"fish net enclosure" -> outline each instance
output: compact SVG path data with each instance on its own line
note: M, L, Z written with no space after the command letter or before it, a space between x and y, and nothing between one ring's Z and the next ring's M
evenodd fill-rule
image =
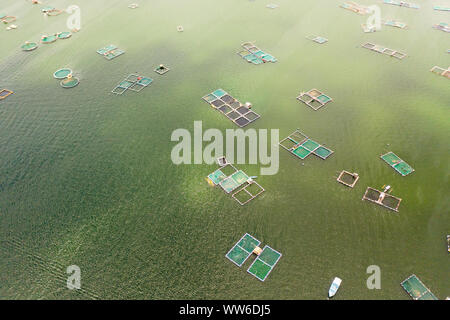
M366 193L365 196L367 198L374 201L378 201L379 198L381 193L377 190L370 188L369 188Z

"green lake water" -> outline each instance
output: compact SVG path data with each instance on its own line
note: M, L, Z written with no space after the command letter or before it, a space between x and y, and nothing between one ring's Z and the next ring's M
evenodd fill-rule
M365 34L360 26L367 18L338 7L340 1L320 0L276 0L280 7L272 10L265 7L270 1L153 0L140 2L139 9L127 9L129 2L114 0L82 1L81 6L81 30L68 39L40 45L34 52L21 52L20 47L26 40L38 42L42 35L65 31L68 14L44 18L39 7L25 1L1 0L0 12L18 17L18 30L6 31L3 23L0 28L0 86L16 93L0 102L0 299L324 299L334 276L344 279L336 299L409 299L399 283L414 272L440 300L450 295L450 268L445 237L450 233L449 204L449 117L450 93L449 80L429 72L432 66L449 67L450 40L447 33L432 29L433 24L449 21L450 13L432 11L432 1L420 1L421 10L385 5L379 1L359 0L364 5L378 4L383 17L408 23L408 31L384 26L380 32ZM250 101L261 118L247 128L279 130L281 139L297 128L335 151L325 162L313 156L302 161L280 149L280 171L274 176L259 176L257 180L267 192L242 208L221 190L210 187L204 179L217 165L174 165L169 157L174 144L169 137L177 127L192 131L194 119L203 121L203 128L237 128L200 98L219 87L226 90L243 102ZM225 258L226 253L246 231L284 255L264 284L247 273L250 260L239 269ZM360 199L368 186L379 188L390 183L394 195L403 199L398 214ZM278 58L278 62L254 66L235 55L244 41L255 41L259 47ZM110 93L116 84L135 71L155 80L140 93L128 92L119 97ZM295 100L299 93L316 87L334 99L318 112ZM417 171L403 178L378 157L392 150ZM62 89L52 73L63 67L70 67L81 83L74 89ZM366 40L409 54L402 61L361 48ZM77 265L81 268L82 290L73 291L66 289L66 266ZM382 290L369 290L366 286L368 265L380 266ZM353 190L336 182L337 174L344 169L361 175ZM96 50L113 43L127 53L109 61L96 54ZM248 175L259 175L260 165L239 165ZM322 46L304 38L312 34L330 39ZM162 62L172 69L162 77L152 70ZM73 1L44 1L48 4L65 10ZM177 32L176 26L183 25L184 33Z

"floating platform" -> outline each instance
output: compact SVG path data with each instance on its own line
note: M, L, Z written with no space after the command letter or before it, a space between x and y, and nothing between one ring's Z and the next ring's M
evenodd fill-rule
M412 3L410 3L402 1L388 0L387 0L382 1L386 4L394 5L408 8L419 9L420 7L419 5Z
M446 69L440 68L442 67L434 66L430 71L434 73L447 78L448 79L450 79L450 67Z
M393 20L388 20L384 22L384 25L398 28L402 29L406 29L407 27L407 25L405 23Z
M225 257L239 267L241 267L248 259L254 253L257 257L250 266L247 271L249 273L254 276L259 280L264 282L277 264L282 256L282 254L267 245L262 249L258 246L262 243L259 240L247 233L229 250Z
M108 60L111 60L125 53L125 51L118 48L117 46L113 45L109 45L105 47L98 50L97 49L97 53L103 56Z
M0 100L2 100L13 94L14 92L10 90L6 89L0 89Z
M314 141L297 129L287 137L280 141L279 143L284 149L288 151L295 156L303 160L311 154L313 154L324 160L326 159L334 153L333 151L318 143Z
M340 7L361 15L365 15L369 13L370 12L369 8L350 1L346 1L346 2L340 5Z
M202 99L211 105L215 109L225 115L229 120L233 122L240 127L244 127L260 118L260 115L250 109L250 105L244 105L235 98L222 89L218 89L203 97Z
M244 205L257 197L266 190L241 170L239 170L226 160L224 165L207 176L207 180L210 185L215 186L219 186L228 194L232 194L232 198L237 201L240 205Z
M33 42L26 42L25 44L21 46L21 49L24 51L31 51L36 49L37 47L38 49L38 44Z
M304 103L316 111L326 105L327 103L332 102L332 98L326 95L320 91L316 89L312 89L307 92L301 92L299 96L296 99Z
M437 30L440 30L446 32L450 32L450 25L449 25L446 23L440 23L433 26L433 28Z
M365 194L363 196L362 200L367 200L394 211L398 212L399 204L403 200L399 198L391 195L386 192L383 192L370 187L369 186L366 190Z
M324 44L324 43L328 42L328 39L325 38L320 36L307 36L306 38L309 40L313 41L320 44Z
M378 45L368 42L364 44L363 43L362 47L370 50L379 53L385 54L398 59L404 59L407 55L404 53Z
M251 42L246 42L241 44L241 45L243 49L237 53L239 56L248 62L257 65L262 64L267 62L271 62L273 63L277 62L277 59L271 55L260 49L255 45Z
M60 69L55 72L54 71L53 77L56 79L64 79L68 77L68 76L72 74L72 70L68 68L64 68Z
M401 283L402 288L409 294L412 299L417 300L438 300L436 296L425 286L415 274L412 274L411 276L406 279L402 282Z
M166 66L162 64L161 64L156 68L154 70L155 72L161 75L162 75L170 71L170 69Z
M150 85L153 81L153 79L135 74L131 74L128 76L115 87L111 92L118 95L122 95L125 91L130 90L135 92L139 92L146 87Z
M340 174L337 179L337 181L344 185L349 187L352 188L354 187L359 179L359 175L356 173L351 173L347 171L343 170Z
M403 176L406 176L415 171L412 167L394 153L393 152L389 152L385 154L380 156L380 158L390 165L392 168Z

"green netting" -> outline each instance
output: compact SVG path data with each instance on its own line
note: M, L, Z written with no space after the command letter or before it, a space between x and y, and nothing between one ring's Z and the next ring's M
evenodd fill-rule
M324 94L321 95L316 98L323 103L327 103L327 102L331 101L331 98Z
M249 178L242 170L239 170L239 171L235 173L231 176L236 182L236 183L240 185L246 182Z
M301 147L299 147L293 151L293 153L302 159L304 159L312 152L308 150L300 146Z
M215 90L212 94L219 98L225 95L226 93L225 91L221 89L216 89L218 90Z
M227 254L226 257L239 266L241 266L247 259L251 254L251 252L248 252L244 250L238 246L234 246Z
M319 144L314 141L310 139L309 139L301 145L303 146L303 147L311 151L314 151L317 147L321 146Z
M405 162L401 162L394 166L393 166L395 170L404 176L409 174L415 170Z
M63 79L72 74L72 70L68 68L64 68L56 71L53 76L57 79Z
M70 37L71 37L72 34L69 32L62 32L58 34L58 38L61 39L66 39Z
M41 39L41 42L45 44L51 43L57 40L57 36L56 35L52 35L50 36L46 36Z
M124 81L122 81L118 86L118 87L127 89L128 88L132 86L133 84L134 83L126 80Z
M28 43L26 43L20 47L24 51L30 51L35 49L39 46L36 43L32 42Z
M253 275L260 280L263 281L265 280L272 269L272 268L257 258L253 263L248 270L249 273Z
M431 292L429 291L423 295L419 298L417 299L420 300L438 300L438 298Z
M402 282L401 285L404 289L413 299L417 299L424 295L427 291L429 291L422 282L418 279L416 275L412 275L407 279Z
M381 157L382 159L389 164L392 165L396 164L402 161L401 159L392 152L390 152L383 155Z
M144 86L147 86L153 82L154 81L150 78L145 77L137 81L137 84Z
M235 180L230 177L220 182L220 186L223 188L226 193L229 193L238 187L239 185Z
M73 78L68 79L70 78L61 81L60 83L63 88L72 88L78 85L79 84L79 80L77 78L71 77Z
M279 259L281 255L281 254L267 246L266 246L263 251L259 256L259 260L260 259L264 262L273 267L277 262Z
M324 159L331 155L332 153L332 151L322 146L321 146L315 150L314 153L320 157Z
M260 51L255 52L254 55L256 55L256 56L261 58L261 57L265 55L266 53L260 50Z
M246 251L250 253L252 253L255 248L260 245L260 241L248 234L247 234L242 237L242 238L238 243L238 245Z
M209 175L208 178L216 185L218 184L227 177L219 168L218 170L217 170Z
M6 14L0 13L0 19L2 19L6 17Z

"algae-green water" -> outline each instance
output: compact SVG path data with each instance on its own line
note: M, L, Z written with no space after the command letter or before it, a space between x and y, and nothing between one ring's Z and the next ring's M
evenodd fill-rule
M447 33L432 29L433 24L449 21L449 13L432 10L433 1L420 1L421 9L417 10L359 0L364 5L378 4L383 19L395 19L409 24L406 30L385 26L378 32L367 34L360 28L367 18L338 7L340 1L316 0L294 1L278 0L279 9L267 9L268 1L155 0L139 2L139 9L129 9L127 1L107 0L78 2L81 10L81 30L68 39L42 45L30 53L19 49L27 41L39 42L42 35L66 31L67 12L50 18L40 14L40 6L27 1L1 0L0 12L18 17L16 30L5 31L6 24L0 27L0 87L15 91L0 104L0 299L324 299L334 276L344 279L335 299L410 299L399 284L414 272L440 300L450 295L450 269L445 236L450 233L449 204L449 113L450 92L448 79L428 72L433 66L448 67L450 42ZM267 189L263 195L242 207L219 189L210 187L204 179L217 165L174 165L171 160L171 133L179 127L192 131L194 120L203 120L203 129L217 128L223 131L236 126L206 104L201 97L220 87L244 102L250 100L261 118L247 128L280 130L280 139L298 128L335 152L325 161L313 156L302 161L281 149L278 174L259 176L260 165L238 165ZM264 283L245 272L251 261L238 268L224 257L227 252L246 231L284 255ZM393 187L392 194L403 199L398 214L361 199L367 186L380 188L386 183ZM245 62L236 53L244 41L253 41L279 61L257 66ZM120 97L109 92L129 74L136 72L154 79L153 83L139 93L127 92ZM295 99L297 94L316 87L334 99L317 112ZM378 157L392 150L416 170L403 178ZM81 84L72 89L63 89L52 73L63 67L71 68ZM367 40L409 54L401 61L360 47ZM81 268L81 290L68 290L66 268L72 264ZM369 265L381 267L381 290L368 290L366 283ZM353 190L336 182L337 174L343 169L361 175ZM112 43L127 52L109 62L95 51ZM66 9L73 1L48 1L43 4ZM330 40L321 46L305 38L313 34ZM162 77L152 70L162 63L172 69ZM177 32L177 25L184 26L184 32Z

